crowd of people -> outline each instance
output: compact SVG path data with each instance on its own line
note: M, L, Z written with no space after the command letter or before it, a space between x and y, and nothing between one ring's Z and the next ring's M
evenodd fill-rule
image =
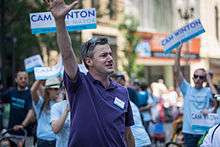
M64 20L67 13L76 6L78 2L76 1L67 6L63 0L45 0L45 4L49 8L53 15L55 20L57 32L57 43L61 53L64 66L64 77L55 77L45 80L36 80L31 87L28 87L28 74L23 71L18 72L15 79L17 86L5 92L1 95L1 103L10 103L10 116L8 128L12 128L9 133L18 136L22 136L22 130L27 130L27 137L25 140L25 147L35 146L40 147L119 147L147 147L158 142L165 142L166 131L164 127L164 122L176 120L183 114L181 131L183 136L183 144L187 147L195 147L200 140L202 146L218 144L219 139L218 135L210 135L211 132L219 135L218 124L209 130L208 135L204 136L206 130L194 130L192 124L192 118L194 114L201 114L206 116L210 113L216 112L220 112L219 104L216 98L219 89L212 83L212 75L202 68L196 69L193 75L194 86L191 86L185 79L180 69L181 45L176 54L175 68L176 82L181 92L181 94L176 92L172 87L168 89L165 85L163 79L161 79L148 85L144 83L131 82L127 84L125 76L121 74L114 73L114 62L110 46L106 38L92 38L83 44L80 51L81 59L88 71L87 73L82 73L78 66L77 60L70 37L66 29ZM179 109L181 106L178 101L182 93L183 99L183 110ZM10 146L10 140L8 143L5 137L0 143L6 145ZM207 82L206 88L202 85Z

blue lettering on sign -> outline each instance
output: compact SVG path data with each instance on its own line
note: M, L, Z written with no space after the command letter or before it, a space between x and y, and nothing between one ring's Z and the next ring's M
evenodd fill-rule
M51 15L47 14L42 15L44 16L40 15L32 15L31 18L32 21L35 22L39 21L52 20Z
M66 19L68 19L73 18L71 19L76 18L76 19L79 18L86 18L87 16L87 18L91 17L95 17L96 16L95 11L95 10L85 10L81 11L71 11L66 15Z
M91 17L91 16L95 17L96 13L95 15L95 10L91 11L88 11L88 16Z
M191 23L187 25L182 28L181 28L173 34L175 34L175 36L177 36L191 29L192 28L194 28L200 25L201 25L201 24L200 20L196 20L196 21Z
M66 19L73 18L74 18L74 14L72 10L71 12L70 12L66 15Z
M79 11L75 11L74 13L76 14L76 18L78 18L78 15Z
M199 19L194 22L198 27L198 25L202 25L200 20Z
M193 113L192 116L193 119L202 119L202 115L201 114L197 114Z
M30 64L31 62L31 60L26 60L26 64Z
M169 42L174 39L173 35L170 35L169 37L162 41L162 45L164 46Z
M81 11L80 15L82 18L87 17L87 15L86 11Z

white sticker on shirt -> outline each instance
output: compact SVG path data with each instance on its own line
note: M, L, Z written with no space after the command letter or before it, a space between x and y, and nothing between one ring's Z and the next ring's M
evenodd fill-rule
M122 109L124 109L125 103L126 102L124 102L118 98L116 97L115 96L114 104Z

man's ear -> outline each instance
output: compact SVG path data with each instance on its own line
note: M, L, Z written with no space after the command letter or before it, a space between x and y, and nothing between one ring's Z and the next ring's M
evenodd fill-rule
M17 83L17 77L14 79L15 83Z
M93 66L93 62L91 58L87 57L85 59L85 63L89 66Z

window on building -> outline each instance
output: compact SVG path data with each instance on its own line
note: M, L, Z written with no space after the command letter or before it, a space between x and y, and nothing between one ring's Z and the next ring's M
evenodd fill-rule
M96 8L96 10L98 10L100 6L100 4L99 0L92 0L92 8Z
M215 6L215 25L216 33L216 37L219 41L219 11L217 6Z
M116 0L109 0L108 7L109 11L109 15L110 19L116 19L117 9L117 5Z
M163 32L167 32L172 31L173 19L173 5L172 0L141 0L137 1L137 0L133 2L136 3L139 12L140 30L144 30L150 31L148 30Z

